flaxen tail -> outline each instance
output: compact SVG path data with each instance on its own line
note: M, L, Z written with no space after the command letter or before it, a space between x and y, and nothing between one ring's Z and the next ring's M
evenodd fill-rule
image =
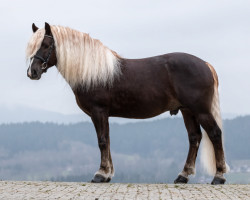
M208 174L213 175L215 175L216 171L216 163L214 149L212 143L207 134L204 130L203 133L202 142L201 157L201 161L203 166L208 173ZM219 95L218 90L218 78L216 73L213 67L208 63L207 64L211 71L213 75L214 79L214 92L211 109L211 113L213 116L222 132L222 143L224 139L223 135L222 121L220 109ZM226 163L227 172L230 170L228 165Z

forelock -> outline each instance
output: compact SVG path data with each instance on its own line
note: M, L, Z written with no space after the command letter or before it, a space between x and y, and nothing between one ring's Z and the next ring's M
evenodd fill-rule
M38 30L37 30L31 37L28 43L26 50L26 60L27 60L34 56L41 46L45 33L45 29L43 28Z

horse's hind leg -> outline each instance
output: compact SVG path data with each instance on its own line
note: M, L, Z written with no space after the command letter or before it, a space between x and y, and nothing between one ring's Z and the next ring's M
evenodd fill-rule
M195 173L195 163L199 146L202 136L200 126L195 117L189 110L181 110L184 120L185 125L188 133L189 143L189 150L186 162L184 167L182 171L178 176L174 183L187 183L188 181L188 176Z
M223 147L222 142L222 132L218 125L217 124L212 114L208 113L209 114L199 114L198 117L199 122L205 131L207 132L208 136L211 141L213 145L216 163L216 170L214 178L211 184L224 184L224 183L226 180L223 175L226 171L226 165L225 160Z
M109 182L114 175L115 173L115 171L112 160L110 149L109 150L109 161L111 169L111 172L109 177L107 181Z

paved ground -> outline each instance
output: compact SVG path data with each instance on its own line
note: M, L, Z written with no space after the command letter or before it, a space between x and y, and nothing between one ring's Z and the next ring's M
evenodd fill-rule
M0 199L6 199L4 200L13 199L17 200L20 199L81 199L87 200L118 199L116 200L125 199L131 200L136 199L140 199L144 200L147 199L151 200L158 199L156 200L172 199L170 200L196 199L200 200L205 199L214 199L218 200L223 199L230 199L235 200L240 199L245 200L250 199L250 185L233 185L213 186L205 184L190 184L184 185L162 184L128 184L108 183L102 184L80 183L50 182L42 182L0 181Z

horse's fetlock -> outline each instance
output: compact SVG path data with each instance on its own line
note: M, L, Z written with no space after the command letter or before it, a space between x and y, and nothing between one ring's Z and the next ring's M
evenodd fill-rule
M196 173L195 168L196 167L190 167L192 166L188 167L185 166L183 172L184 170L187 175L191 175Z
M219 168L217 165L217 173L221 173L222 174L227 172L227 168L225 163L223 160L223 163L219 163Z

